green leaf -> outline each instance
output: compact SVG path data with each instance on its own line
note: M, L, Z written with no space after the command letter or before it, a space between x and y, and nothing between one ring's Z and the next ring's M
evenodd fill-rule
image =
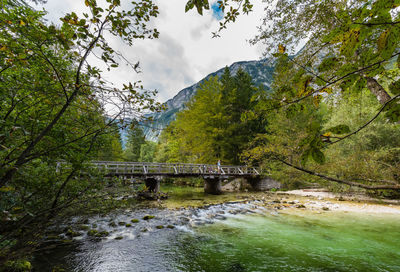
M390 92L394 95L396 95L400 94L400 79L390 84L389 88Z
M391 106L386 111L385 116L392 122L399 122L400 120L400 104L391 104Z
M366 79L364 77L360 77L356 82L353 87L352 90L357 93L360 93L362 90L366 85Z
M338 59L335 57L327 57L329 58L324 58L321 63L318 67L318 71L320 72L324 72L329 70L337 63Z
M312 148L314 149L311 149L311 155L314 161L320 164L326 163L325 162L325 156L321 150L316 148Z
M341 125L336 126L328 129L325 131L333 133L334 134L343 134L350 133L350 128L346 125L341 124Z
M304 151L300 158L301 165L304 167L306 164L309 158L311 150L309 149L308 149Z
M384 36L383 41L379 42L381 40L381 36L378 40L378 49L382 58L386 59L387 60L391 57L393 53L398 46L399 42L400 28L397 26L392 27L392 28L387 30L380 35Z
M194 6L194 0L189 0L186 5L185 8L185 12L187 12L193 8Z

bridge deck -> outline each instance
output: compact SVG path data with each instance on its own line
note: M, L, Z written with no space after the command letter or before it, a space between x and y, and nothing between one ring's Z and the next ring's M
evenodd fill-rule
M203 164L172 163L158 163L136 162L124 162L102 161L93 161L88 164L88 167L98 169L106 172L106 176L126 176L130 177L153 176L187 177L204 176L224 176L228 177L245 176L259 176L261 172L259 168L247 166L235 166L221 165L219 168L217 165Z

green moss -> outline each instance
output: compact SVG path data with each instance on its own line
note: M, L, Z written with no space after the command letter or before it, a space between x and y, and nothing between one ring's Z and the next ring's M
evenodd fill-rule
M93 229L92 229L88 231L87 234L89 236L94 236L99 232L97 230Z
M163 229L165 227L163 225L159 225L155 227L158 229Z
M138 223L139 221L139 219L138 219L134 218L136 219L131 219L131 222L134 223Z
M176 228L172 225L167 225L167 228L172 229Z
M123 238L123 236L118 236L113 239L117 240L122 240Z
M118 225L123 226L127 224L124 222L118 222Z
M3 268L0 268L0 271L2 272L6 272L10 271L15 272L26 272L31 271L32 267L31 263L29 261L25 260L18 260L14 261L8 261L5 263Z
M68 231L66 233L67 236L72 237L77 237L81 235L81 233L79 232L73 231L72 229L68 229Z
M109 226L114 227L118 226L117 225L115 222L111 222L110 221Z
M105 237L109 236L109 232L107 231L103 231L98 233L102 236L100 237Z
M129 223L124 226L129 227L133 226L131 225L133 224L129 224Z
M58 240L60 237L57 235L48 235L47 238L47 240Z
M155 216L151 215L145 215L143 218L143 220L149 220L155 218Z
M80 225L77 227L81 230L85 230L86 231L90 229L91 228L87 225Z

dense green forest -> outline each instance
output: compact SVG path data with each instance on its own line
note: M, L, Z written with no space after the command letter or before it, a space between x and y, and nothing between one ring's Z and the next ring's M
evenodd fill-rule
M158 38L158 31L147 27L147 22L158 14L157 7L149 1L134 2L130 11L122 10L120 1L109 1L106 9L99 7L94 0L85 1L87 12L80 17L73 12L60 19L62 24L58 27L45 20L45 12L35 10L23 1L1 0L0 23L0 198L0 260L17 258L25 250L13 251L12 248L32 248L46 226L64 210L75 205L81 205L93 197L106 183L97 172L84 167L84 163L90 160L123 160L120 134L120 119L137 115L143 110L156 110L160 107L154 100L154 92L144 91L139 83L126 83L122 89L108 86L102 78L100 69L93 65L89 59L95 55L109 69L116 68L121 57L107 42L106 35L114 35L129 45L136 39ZM56 170L59 163L69 165L61 172Z
M106 35L114 35L130 46L136 39L156 39L160 33L149 26L150 19L158 15L158 7L150 0L132 1L132 10L125 11L118 0L107 0L107 8L102 8L93 0L86 0L87 13L80 15L73 12L61 18L62 24L57 27L44 19L45 12L34 10L27 2L16 0L2 0L0 17L0 264L8 259L17 259L31 250L47 225L70 207L79 206L98 196L108 183L99 172L84 167L86 162L96 160L214 163L260 165L289 189L316 183L338 191L358 187L372 193L389 197L398 196L400 189L400 0L357 1L267 0L264 23L252 43L265 45L265 56L273 56L276 61L273 86L269 89L254 85L250 76L241 70L232 75L227 68L220 78L214 77L203 83L187 106L161 135L158 143L146 142L139 123L143 112L162 110L162 106L154 101L155 92L145 91L139 82L126 83L122 89L108 86L102 76L101 70L90 62L90 56L97 58L109 69L116 68L124 58L107 42ZM239 16L251 13L251 0L217 2L226 15L214 35L218 37ZM200 15L210 7L207 0L189 0L185 11L195 8ZM129 130L126 148L122 149L120 130L123 125ZM60 162L68 166L64 172L55 171ZM301 52L296 52L300 43L306 43ZM135 71L136 64L128 63Z

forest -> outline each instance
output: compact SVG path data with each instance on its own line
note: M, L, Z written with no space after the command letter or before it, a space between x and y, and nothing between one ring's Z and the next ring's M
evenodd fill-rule
M59 218L87 205L98 205L98 198L109 184L99 171L85 167L89 161L119 161L201 163L209 164L246 165L261 166L287 189L321 186L335 192L356 191L377 197L400 198L400 0L359 1L267 0L264 21L251 43L264 45L264 57L273 57L275 64L274 79L270 88L254 85L251 76L242 70L232 73L227 68L221 77L213 77L201 84L193 98L161 134L157 142L146 141L141 127L145 113L162 111L164 106L156 100L157 92L146 90L141 82L126 83L121 89L110 86L95 63L101 62L109 71L126 62L134 72L139 64L131 63L106 39L110 35L119 38L129 46L137 40L158 38L159 33L149 22L160 14L157 5L151 0L133 1L131 10L125 10L119 0L107 0L106 8L93 0L84 0L88 13L69 13L60 19L61 25L57 26L45 20L46 12L31 7L36 1L2 0L0 6L0 265L8 262L11 267L24 266L25 262L16 261L30 253L36 246L46 228ZM252 0L221 0L217 2L225 16L213 34L217 39L241 16L252 15ZM187 12L193 9L200 15L210 9L208 0L189 0L185 7ZM55 170L59 162L70 165L68 171L59 173ZM128 131L126 145L122 145L121 130Z

